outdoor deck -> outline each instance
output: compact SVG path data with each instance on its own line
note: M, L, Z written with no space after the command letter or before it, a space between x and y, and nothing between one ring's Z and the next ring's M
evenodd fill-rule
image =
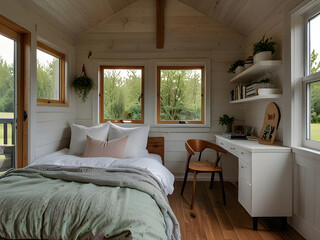
M15 135L14 118L0 118L0 175L3 171L4 172L10 168L13 168L15 164L14 165L15 153L15 139L14 137Z

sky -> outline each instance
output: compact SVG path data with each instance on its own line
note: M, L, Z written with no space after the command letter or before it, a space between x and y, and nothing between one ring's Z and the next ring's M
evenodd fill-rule
M0 55L8 64L12 64L13 63L14 53L14 40L8 38L0 34ZM52 61L54 57L41 51L37 50L37 59L43 64L47 66L49 64L47 63Z

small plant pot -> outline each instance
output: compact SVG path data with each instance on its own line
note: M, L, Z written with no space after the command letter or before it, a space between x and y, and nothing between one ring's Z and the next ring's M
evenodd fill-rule
M242 70L243 72L245 68L242 66L238 66L235 70L235 74L238 74L242 72Z
M248 63L244 65L245 70L246 69L254 65L252 64L254 63Z
M270 51L264 51L262 52L257 53L253 58L254 62L254 64L255 64L261 61L268 60L272 60L273 56L272 58L272 52Z
M227 133L231 133L232 131L232 124L228 124L227 126L226 124L225 132Z

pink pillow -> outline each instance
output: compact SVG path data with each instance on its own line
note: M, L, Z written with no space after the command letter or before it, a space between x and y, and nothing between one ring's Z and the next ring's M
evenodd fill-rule
M128 136L108 141L104 141L92 138L88 135L87 136L87 143L85 151L83 157L107 157L120 158L124 158L125 156L124 152L128 138Z

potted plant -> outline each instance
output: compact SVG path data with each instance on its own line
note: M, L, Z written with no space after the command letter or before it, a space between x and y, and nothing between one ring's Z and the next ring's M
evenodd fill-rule
M263 60L271 60L272 58L272 56L275 52L275 47L276 43L272 41L272 36L269 40L269 38L265 38L265 34L262 39L258 42L253 44L253 48L252 48L254 59L254 63L256 63Z
M245 63L243 60L239 60L237 61L231 65L228 71L230 73L237 73L237 74L243 71Z
M83 103L85 102L87 98L89 93L94 87L94 83L92 79L86 75L85 68L83 64L82 72L80 76L81 77L76 77L72 83L72 87L77 95L78 95L82 102Z
M234 124L235 117L230 117L226 114L225 114L221 117L219 117L219 125L224 126L225 124L226 128L226 132L228 133L231 132L232 126L233 122Z

